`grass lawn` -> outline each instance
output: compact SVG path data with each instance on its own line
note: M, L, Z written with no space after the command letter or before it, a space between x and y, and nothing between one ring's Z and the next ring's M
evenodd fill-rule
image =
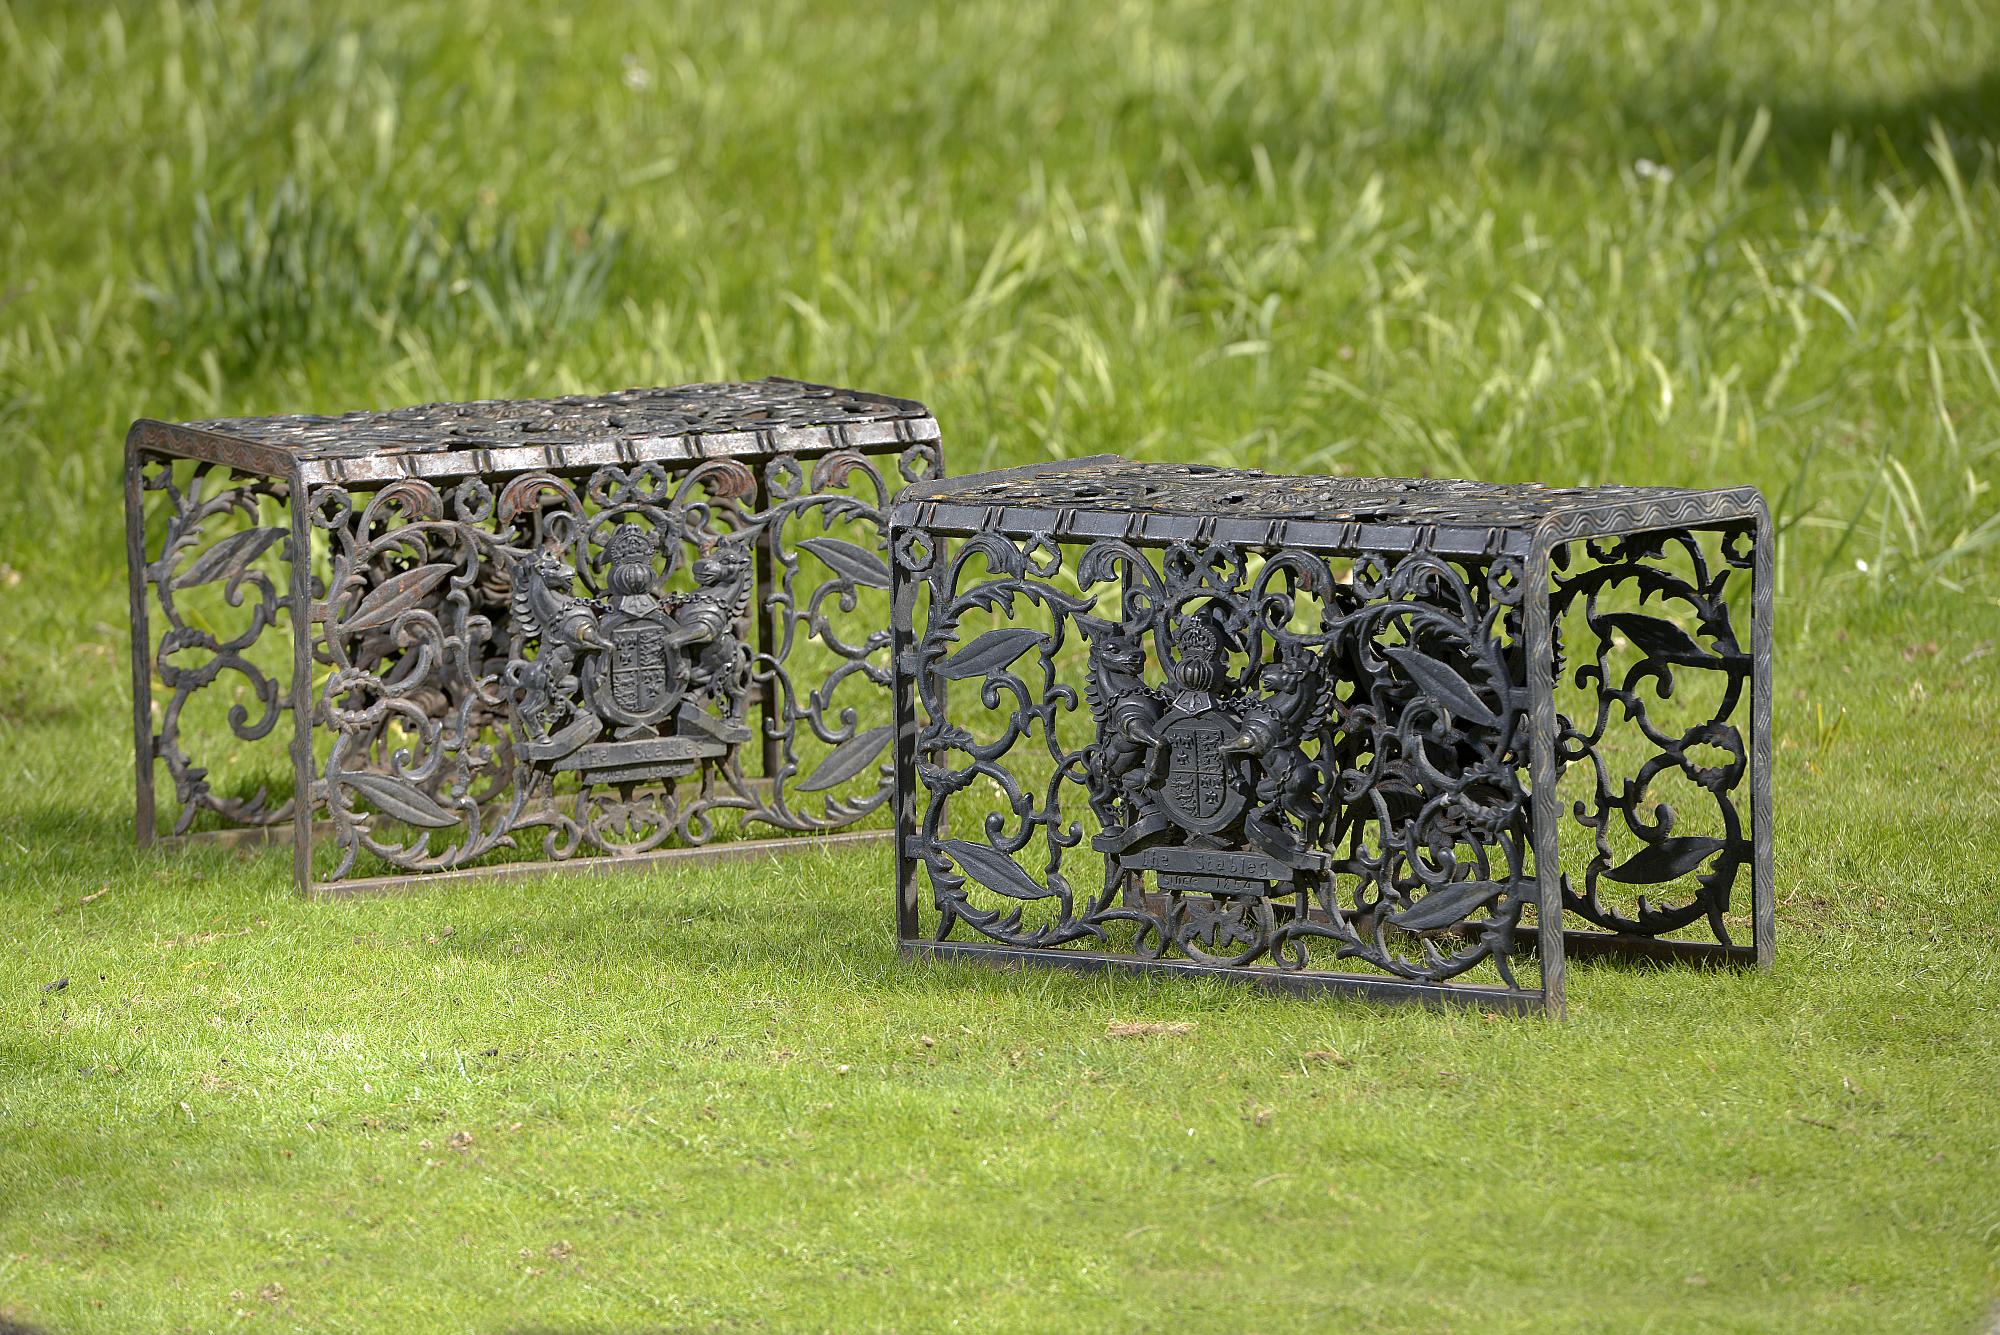
M2000 16L1975 3L1773 3L1740 10L1576 0L1541 7L1128 4L458 6L183 4L101 7L0 0L0 1008L0 1330L1463 1330L1529 1329L1987 1331L2000 1316L2000 643ZM1778 521L1778 969L1763 975L1573 963L1565 1023L1271 998L1228 987L910 967L894 957L886 855L851 851L687 872L465 885L334 904L293 898L286 852L134 851L118 445L128 420L546 393L776 372L924 398L938 414L955 470L1101 451L1304 470L1764 487Z

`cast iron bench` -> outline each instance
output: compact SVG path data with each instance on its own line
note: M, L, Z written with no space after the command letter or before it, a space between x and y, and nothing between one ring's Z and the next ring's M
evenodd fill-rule
M898 939L906 953L931 957L1248 978L1279 986L1562 1011L1565 956L1594 951L1768 966L1773 954L1770 771L1772 545L1769 516L1755 489L1553 488L1426 480L1280 476L1102 457L922 483L904 490L890 512L895 660Z
M720 836L758 828L842 840L889 799L887 576L881 513L896 486L941 472L938 424L918 402L778 378L532 401L451 403L353 414L135 423L128 437L126 479L139 838L291 836L301 890L372 889L419 877L616 866L705 850L744 853L783 843ZM161 768L170 782L165 811L155 784Z

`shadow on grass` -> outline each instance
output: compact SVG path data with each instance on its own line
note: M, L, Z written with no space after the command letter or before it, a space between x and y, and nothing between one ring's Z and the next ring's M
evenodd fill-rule
M1930 155L1934 123L1962 159L1981 139L1992 139L2000 125L2000 66L1973 79L1937 85L1913 96L1893 99L1870 98L1779 102L1770 106L1771 126L1763 152L1749 177L1780 172L1810 181L1826 166L1836 133L1867 155L1867 180L1911 172L1929 175L1938 170ZM1715 145L1725 121L1734 122L1740 134L1756 115L1757 100L1739 97L1675 127L1687 136L1679 141L1682 148Z
M548 897L537 902L535 890L529 890L528 906L514 911L482 912L475 930L460 929L451 940L457 954L504 963L517 941L533 941L537 948L582 958L652 957L665 961L717 963L756 968L795 970L821 961L851 963L881 946L890 954L891 921L886 907L881 915L856 914L846 901L825 899L803 904L791 897L781 902L762 900L753 892L719 892L709 887L701 870L649 879L642 894L584 906L561 900L561 880L545 882Z
M537 950L575 961L602 961L616 968L657 965L680 975L713 971L751 978L785 979L802 986L833 979L862 990L900 995L979 994L1030 987L1044 1001L1052 988L1090 1005L1108 983L1149 991L1208 985L1297 1005L1300 997L1266 991L1255 978L1166 979L1134 970L1076 971L1028 966L1018 962L911 959L902 954L894 937L886 868L880 905L858 905L852 891L802 892L786 887L783 870L717 886L713 872L696 869L635 883L632 893L588 904L540 896L483 915L470 931L462 920L448 948L470 961L507 968L527 941ZM1596 946L1571 953L1567 967L1581 975L1597 970L1660 977L1748 971L1748 962L1720 957L1665 958ZM814 879L828 887L857 885L866 873L844 867L815 870ZM1356 962L1331 971L1394 981ZM984 941L971 933L956 940Z
M23 842L46 847L59 845L89 855L93 854L109 858L132 851L136 847L133 811L129 803L114 808L107 804L84 806L73 804L34 807L25 812L13 823Z
M894 942L890 856L886 844L874 853L848 852L831 861L728 862L630 873L622 882L595 881L585 900L573 896L574 881L562 872L523 881L426 884L420 876L388 898L417 897L433 912L459 918L447 949L469 960L503 968L513 963L523 945L576 960L650 961L682 971L699 967L769 975L841 976L896 990L989 990L1001 979L1021 977L1020 967L906 961ZM203 846L140 851L132 844L127 812L43 806L16 825L16 839L36 849L62 849L56 879L80 888L163 875L221 886L235 882L230 898L289 881L289 856L283 848L227 849ZM1599 950L1571 952L1567 964L1572 971L1697 972L1745 967L1728 960L1669 959ZM49 897L48 881L10 875L0 900ZM1049 980L1068 979L1087 992L1093 976L1055 970ZM861 904L851 887L874 883L880 897ZM1130 977L1158 986L1157 980L1114 972L1094 977ZM490 897L504 883L506 899Z
M1565 969L1572 974L1601 971L1634 974L1672 973L1691 974L1753 972L1755 967L1752 963L1722 958L1670 958L1609 950L1565 954Z
M102 806L51 805L27 809L0 830L0 904L30 901L58 894L65 897L144 884L161 877L170 882L196 882L214 887L233 886L232 899L246 892L262 893L290 880L289 848L283 845L234 847L209 843L142 848L137 844L130 804L106 804Z
M143 857L136 844L130 807L46 805L20 812L8 819L0 845L0 901L45 893L49 885L91 885L96 881L139 874Z
M1769 95L1782 81L1747 78L1711 52L1690 46L1664 50L1648 70L1636 70L1611 92L1594 71L1593 53L1573 50L1554 60L1539 57L1537 39L1510 31L1489 40L1400 65L1387 79L1378 105L1330 104L1309 87L1282 89L1275 102L1243 99L1232 112L1158 127L1188 146L1207 173L1241 182L1251 179L1258 147L1278 163L1349 140L1389 160L1499 152L1528 168L1570 161L1615 172L1644 157L1681 169L1716 156L1727 132L1738 150L1761 108L1770 119L1757 158L1742 173L1747 184L1786 179L1804 189L1824 183L1836 137L1846 144L1840 175L1864 183L1911 174L1934 177L1938 169L1930 154L1936 125L1961 161L1977 161L1980 142L1993 139L2000 121L2000 67L1903 96L1843 96L1825 83L1826 96L1789 100Z

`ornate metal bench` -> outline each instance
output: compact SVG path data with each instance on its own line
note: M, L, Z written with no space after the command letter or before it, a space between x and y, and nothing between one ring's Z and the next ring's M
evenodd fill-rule
M1105 457L923 483L905 490L890 512L895 669L898 938L909 955L1250 978L1286 987L1562 1011L1565 956L1594 951L1767 966L1774 950L1770 793L1771 531L1755 489L1549 488L1403 479L1293 478Z
M135 423L127 440L126 500L131 588L139 838L268 831L294 837L299 888L369 888L424 874L618 864L700 845L743 852L770 844L709 842L736 831L838 832L883 806L889 795L887 573L881 515L894 485L940 474L940 434L928 410L914 401L773 379L537 401L448 404L340 416ZM161 765L171 782L172 822L162 823L153 786Z

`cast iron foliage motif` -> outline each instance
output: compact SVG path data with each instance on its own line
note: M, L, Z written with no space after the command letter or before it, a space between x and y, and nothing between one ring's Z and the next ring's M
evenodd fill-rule
M202 808L236 823L298 822L295 805L211 797L174 731L181 697L232 671L250 682L265 711L229 721L245 740L270 733L280 712L280 671L241 659L241 648L304 599L301 726L319 740L301 784L338 855L314 880L340 882L375 864L406 874L470 866L506 849L552 862L707 843L746 822L798 833L844 829L889 799L887 569L881 521L893 484L938 475L936 424L914 403L784 380L525 403L436 405L377 414L134 427L132 451L149 488L169 492L168 545L134 579L166 617L166 639L144 668L174 690L160 732L141 731L142 838L151 759L164 759L175 779L181 831ZM260 598L250 629L235 640L203 639L177 617L172 596L180 584L221 581ZM283 518L294 495L314 562L303 586L280 592L294 537L282 526L203 536L205 520L264 498ZM275 481L253 476L282 448L292 475ZM268 550L282 557L280 575L245 565ZM217 455L193 465L171 461L173 450ZM181 662L194 647L210 655L198 672Z
M1559 551L1551 612L1559 631L1581 616L1591 654L1575 666L1573 680L1595 707L1586 718L1558 717L1560 762L1588 765L1589 795L1574 804L1574 818L1592 833L1595 851L1576 890L1565 877L1564 906L1592 924L1613 932L1654 936L1703 922L1718 943L1733 944L1726 916L1739 870L1751 859L1751 841L1736 796L1748 776L1750 759L1742 731L1731 721L1751 686L1752 657L1739 643L1726 597L1731 572L1750 570L1754 554L1748 530L1734 529L1723 535L1719 563L1686 531L1592 540L1581 545L1588 560L1572 573L1570 549ZM1713 801L1715 834L1681 833L1682 812L1648 796L1658 775L1677 773ZM1686 679L1711 673L1720 681L1711 714L1682 729L1665 730L1653 715ZM1650 753L1630 775L1616 773L1604 750L1615 721L1638 733ZM1600 883L1607 881L1642 888L1634 912L1622 913L1600 901ZM1691 878L1692 886L1681 904L1651 904L1642 891ZM1612 835L1620 830L1639 841L1637 850L1622 858L1613 852ZM1653 611L1614 607L1611 594L1622 585L1632 593L1628 600ZM1613 650L1621 639L1637 653L1620 671ZM1668 556L1678 556L1686 575L1669 568Z
M1468 579L1462 567L1421 554L1339 573L1318 553L1277 553L1253 568L1245 550L1173 542L1158 559L1121 540L1090 543L1074 560L1079 597L1061 591L1051 544L980 535L934 566L932 615L914 653L925 723L915 738L923 805L921 855L936 888L941 939L959 923L1016 947L1109 941L1114 924L1131 924L1136 954L1235 966L1314 967L1313 942L1399 977L1440 982L1492 958L1505 970L1520 909L1526 808L1516 770L1521 696L1498 633L1518 601L1519 576ZM952 725L943 682L977 676L1008 711L1004 734L987 743ZM1088 842L1103 858L1103 881L1079 895L1061 870L1064 852L1081 844L1079 822L1064 815L1063 782L1080 783L1099 831ZM1015 823L987 818L981 841L946 835L951 799L981 775L999 784ZM1088 744L1066 749L1055 714L1074 705L1060 651L1079 634L1086 645L1085 700L1093 725ZM1055 629L998 628L957 646L960 620L1020 599L1053 612ZM1001 761L1017 742L1034 738L1047 746L1054 782L1035 795ZM1052 897L1059 912L1030 920L1020 907L980 907L972 884L1019 901ZM1120 589L1118 615L1097 617L1093 591ZM1022 870L1014 856L1038 845L1043 881ZM1150 874L1158 894L1128 894L1138 874Z
M1761 508L1753 493L1551 489L1373 479L1296 479L1101 458L936 483L907 491L892 511L899 706L908 744L899 751L899 937L918 953L1057 963L1159 965L1438 999L1455 995L1561 1007L1562 907L1614 942L1654 950L1651 939L1704 921L1729 958L1740 958L1723 916L1753 843L1735 798L1753 764L1737 726L1754 676L1724 599L1728 573L1755 565ZM1590 787L1572 815L1595 835L1596 851L1574 888L1558 869L1555 788L1563 766L1588 762ZM1723 674L1712 715L1683 730L1656 728L1647 710L1691 672ZM1714 800L1718 815L1693 834L1652 786L1671 769ZM1692 880L1685 902L1624 912L1599 896L1600 881L1645 884L1656 894ZM1596 713L1573 721L1552 707L1563 672ZM1592 650L1570 670L1560 657L1558 627ZM1626 724L1652 755L1626 777ZM1711 567L1699 530L1720 533L1721 563ZM1769 871L1757 884L1762 944ZM1571 540L1597 526L1643 530Z
M227 727L237 742L256 743L272 734L283 713L279 681L255 654L264 632L284 619L285 601L269 570L256 566L259 557L272 550L289 561L289 531L268 521L282 515L290 493L286 482L233 475L228 469L202 463L183 470L182 480L164 459L150 459L135 484L165 499L165 533L157 554L144 562L143 578L154 594L163 629L149 659L152 674L167 691L154 750L170 776L178 808L173 834L186 834L202 811L243 826L290 821L292 801L273 801L263 788L242 796L219 793L210 785L208 769L195 761L184 745L182 716L195 694L228 679L241 687L227 714ZM219 590L233 626L184 614L182 604L192 590ZM230 527L228 535L204 545L204 528Z

